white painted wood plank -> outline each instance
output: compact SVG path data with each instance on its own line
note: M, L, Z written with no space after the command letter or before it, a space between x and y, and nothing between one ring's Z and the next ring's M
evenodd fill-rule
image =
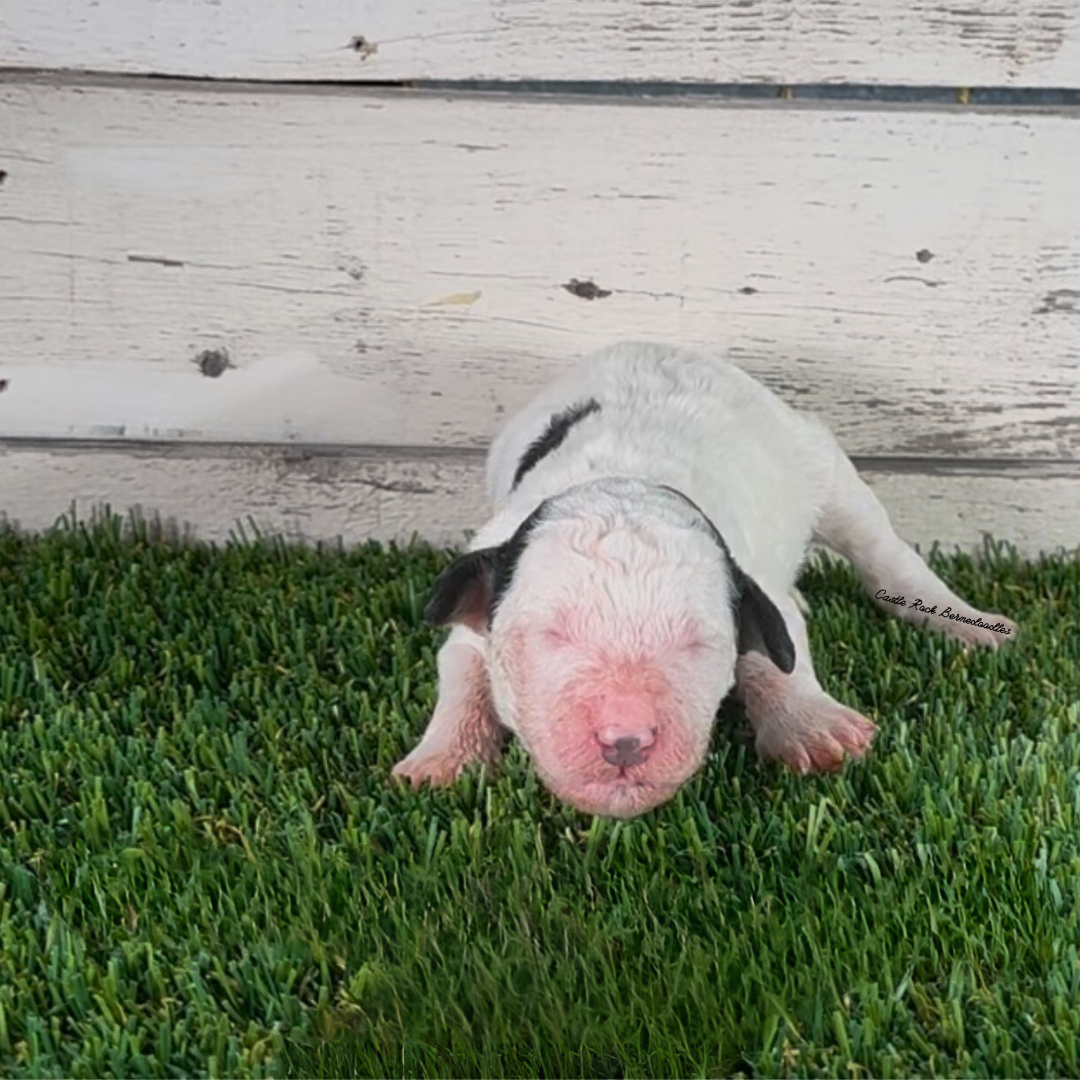
M807 83L830 82L931 85L1076 87L1080 78L1080 9L1073 1L995 0L953 4L940 0L759 0L705 3L695 0L343 0L0 0L0 65L271 80L444 79L638 80Z
M300 541L344 539L349 544L369 539L406 541L413 532L436 544L457 545L486 518L482 453L392 455L388 456L302 452L282 447L198 447L175 445L152 448L22 448L0 445L0 515L34 532L49 527L76 502L81 517L103 502L122 512L135 506L189 528L192 535L217 541L226 540L238 521ZM977 548L985 531L1016 544L1026 556L1061 546L1074 548L1080 540L1080 467L1069 465L1026 465L995 471L947 468L926 472L864 470L862 474L884 502L901 536L928 549L933 540L970 550Z
M1080 118L1075 115L592 103L382 93L228 90L160 84L58 88L42 82L0 84L0 378L0 434L237 439L450 446L479 444L576 354L622 339L645 338L702 348L729 346L732 357L798 404L823 414L851 453L1074 458L1080 445ZM233 366L208 379L194 362L203 350L226 348ZM586 300L563 286L590 278L612 294Z
M899 535L925 552L937 540L946 551L956 547L971 551L980 550L984 533L1015 544L1026 558L1062 548L1071 551L1080 550L1080 474L1071 465L1025 472L966 472L947 469L931 473L861 469L860 474L884 504Z
M34 449L14 448L0 444L0 516L30 531L46 529L75 506L80 518L87 518L96 506L108 505L121 514L135 508L172 522L181 532L215 541L226 540L240 522L246 529L252 521L264 534L279 534L296 541L332 540L342 536L347 542L405 540L415 533L436 544L461 544L467 529L477 529L486 513L482 455L465 453L438 457L422 454L411 456L312 454L283 447L186 448L177 453L175 447L88 449L69 445Z

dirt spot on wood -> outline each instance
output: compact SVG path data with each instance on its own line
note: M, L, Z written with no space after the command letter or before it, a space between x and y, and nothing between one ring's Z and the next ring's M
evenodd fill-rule
M374 55L378 52L378 45L368 40L362 35L354 35L350 40L348 47L353 51L358 54L361 60L365 60Z
M359 282L363 281L367 272L367 266L361 259L351 256L346 256L338 263L338 269L345 273L353 280Z
M181 268L185 265L183 261L171 258L159 256L151 256L136 254L128 254L127 261L133 263L140 263L155 264L167 267L176 268Z
M220 377L226 370L232 366L226 348L205 350L199 353L194 362L205 377L214 378Z
M593 300L605 298L611 295L611 290L603 289L591 280L580 280L573 278L567 283L563 284L562 288L578 298L589 300Z
M934 258L934 253L926 248L922 248L914 254L919 263L926 264Z
M1080 314L1080 290L1064 288L1051 291L1045 295L1040 306L1035 309L1034 314L1062 313L1069 314Z
M0 393L4 392L8 389L9 385L9 380L5 378L0 378Z

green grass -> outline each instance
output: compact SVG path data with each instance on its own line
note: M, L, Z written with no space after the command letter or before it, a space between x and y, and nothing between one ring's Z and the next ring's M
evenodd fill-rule
M425 548L307 551L264 540L213 548L151 541L146 528L127 538L116 519L31 540L0 530L0 1076L356 1075L361 1076L1078 1076L1080 1060L1080 560L932 559L937 569L974 604L1018 619L1023 637L1001 653L964 654L955 644L877 614L846 567L822 564L804 576L819 675L833 695L878 719L882 730L871 758L837 776L802 779L756 762L738 710L725 711L707 768L668 805L628 824L587 819L542 791L518 746L495 778L472 772L450 791L411 793L388 783L389 770L426 725L440 635L419 625L427 588L448 556Z

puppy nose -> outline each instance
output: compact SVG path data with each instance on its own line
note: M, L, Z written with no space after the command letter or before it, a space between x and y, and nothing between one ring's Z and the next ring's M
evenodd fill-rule
M631 766L641 763L645 758L647 751L640 750L640 740L632 737L625 737L616 740L613 745L603 745L602 754L605 761L614 766Z
M616 729L609 728L600 732L598 736L602 748L600 752L607 763L620 767L641 764L648 756L655 738L654 732L650 729L632 734L625 733Z

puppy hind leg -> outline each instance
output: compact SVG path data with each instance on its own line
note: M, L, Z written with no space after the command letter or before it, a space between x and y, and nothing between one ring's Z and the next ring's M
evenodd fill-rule
M879 607L900 619L948 634L966 645L997 646L1015 636L1016 625L1001 615L981 612L950 590L917 553L897 535L882 504L861 478L843 451L836 445L837 463L832 487L814 531L814 538L850 560L864 585ZM950 618L951 614L986 624L982 627ZM889 602L885 597L903 597L905 606ZM1007 633L988 628L1000 624Z
M438 654L439 687L437 703L432 717L419 743L393 770L393 775L407 779L416 787L426 779L436 786L451 784L467 765L478 760L493 765L501 755L504 730L497 719L491 698L486 662L478 647L479 641L476 633L459 624L453 630Z

